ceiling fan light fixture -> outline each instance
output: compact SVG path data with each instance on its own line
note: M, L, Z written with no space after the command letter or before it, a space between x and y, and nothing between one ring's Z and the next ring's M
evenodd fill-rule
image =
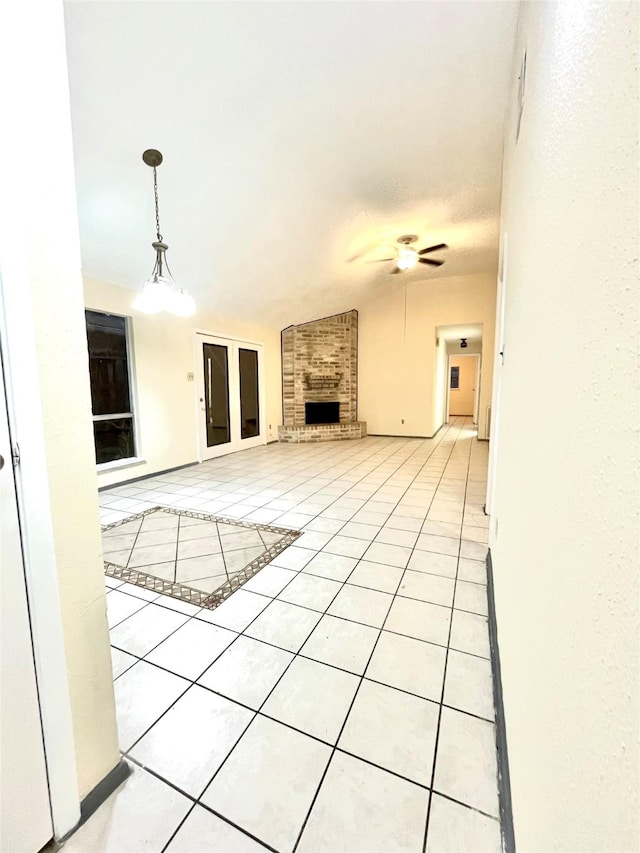
M158 193L157 186L157 168L162 162L163 158L161 153L154 149L147 149L142 156L144 162L153 168L154 178L154 190L156 225L156 240L151 244L157 255L152 273L148 280L144 283L142 292L136 298L132 304L133 308L147 314L152 314L164 311L175 316L184 317L191 316L195 311L195 303L192 297L187 293L175 282L167 264L165 254L169 246L164 242L160 231Z
M416 251L412 248L404 247L398 250L398 256L396 262L398 269L403 270L408 270L414 268L418 262L418 257Z

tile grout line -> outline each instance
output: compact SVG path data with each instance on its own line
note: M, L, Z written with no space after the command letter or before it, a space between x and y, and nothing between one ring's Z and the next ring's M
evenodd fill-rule
M373 592L380 592L384 595L388 595L393 598L397 597L405 600L428 604L437 607L447 610L453 610L486 619L485 615L472 611L466 610L459 608L453 608L449 605L409 597L394 593L390 593L367 587L357 587L366 589ZM243 590L249 592L253 595L268 599L270 602L276 601L314 613L325 615L326 611L317 610L308 606L287 601L262 593L251 590ZM389 633L409 638L421 643L425 643L441 648L446 648L446 646L433 640L427 640L423 638L410 635L387 628L384 629ZM158 598L168 597L159 593L157 599L151 600L139 599L146 601L146 604L153 604L167 610L187 615L184 611L174 609L162 603ZM327 614L338 620L350 622L366 627L370 627L376 629L378 626L359 621L359 620L335 614ZM233 632L242 634L244 630L240 631L219 624L206 619L197 613L188 617L189 619L194 618L207 623ZM453 648L454 650L466 655L483 660L490 660L487 657L460 649ZM137 615L145 606L126 617L120 622L113 626L114 629L119 626L124 622ZM250 637L266 644L278 648L283 648L267 640ZM127 595L133 598L139 598L134 594L123 590L122 594ZM335 581L343 585L348 585L353 586L348 581L342 582ZM433 575L433 577L442 577L446 580L454 580L445 576ZM126 649L116 646L115 647L122 651L133 654ZM165 637L167 640L175 631ZM259 615L270 605L266 605ZM199 611L206 608L198 608Z
M295 853L301 840L313 810L323 784L336 752L338 744L342 735L356 700L362 684L365 679L365 675L375 651L390 612L395 596L394 595L382 625L378 630L378 635L374 643L366 664L363 669L361 677L337 737L330 756L304 820L296 840L292 853ZM436 448L434 448L416 474L411 482L415 481L419 474L433 454ZM398 589L402 581L403 574L398 582ZM439 448L445 436L438 444ZM408 485L403 494L407 494ZM448 435L450 430L447 430L446 435Z
M228 650L238 637L245 636L245 638L277 650L288 652L293 655L309 662L318 663L349 675L360 677L357 673L334 664L304 655L300 652L296 653L275 644L248 635L238 634L231 642L215 656L196 678L192 678L181 674L145 657L141 657L133 653L114 645L111 647L116 650L135 658L135 662L129 666L114 678L114 682L120 678L138 662L143 662L168 674L176 676L184 680L189 682L192 686L195 685L224 698L247 709L257 713L256 709L231 696L200 682L200 679L215 662ZM365 675L364 679L373 683L384 686L405 694L428 702L436 705L440 704L439 699L433 699L406 689L379 680L370 676ZM455 706L442 703L444 707L449 708L465 715L493 723L494 720ZM395 636L406 636L396 634L385 629L378 629L374 626L366 625L363 623L354 623L365 627L369 627L375 630L385 630L387 634L392 634ZM488 659L477 656L464 652L460 652L460 654L465 654L478 660L489 662ZM165 641L163 640L146 654L150 654L158 648ZM290 727L302 732L307 733L295 726L279 721L284 725L290 725ZM437 645L428 641L422 641L439 648L443 649L446 647ZM186 622L180 627L184 627L187 623ZM221 627L214 624L213 627ZM166 639L173 635L171 633ZM176 633L179 628L172 633ZM310 733L309 737L314 737ZM315 630L316 625L311 633Z
M241 480L246 481L246 484L253 484L259 482L265 478L263 477L253 478L239 477L235 472L235 468L227 467L211 473L220 475L221 474L227 478L227 486L230 482L234 482L241 479ZM318 459L321 460L331 455L331 449L324 450L324 455L320 457L320 448L318 448L318 453L304 470L315 467L319 464ZM391 447L391 442L380 440L373 444L372 448L375 456L375 453L381 451L375 449L380 447L383 449L386 447ZM289 489L282 491L280 496L276 497L270 496L267 499L266 503L276 499L284 494L289 492L300 486L304 480L304 477L298 484L293 486ZM350 455L348 459L358 458L362 452L362 448L357 448ZM269 470L277 472L288 460L283 459L280 464L279 468L272 465ZM179 489L171 491L163 491L155 489L157 492L167 494L174 494L179 493ZM196 479L199 483L207 474L194 477L189 477L188 480ZM279 478L279 482L286 482L287 480L291 480L291 476L286 476L286 475ZM227 506L231 506L242 501L240 497L239 500L228 502ZM153 483L153 481L156 475L151 474L147 479L152 482L152 485L158 485ZM178 483L181 483L185 481L184 477L178 479ZM203 467L208 466L209 462L203 463ZM229 471L233 471L233 476L229 476ZM165 483L171 484L171 480L166 480ZM109 497L110 493L106 492L106 496ZM226 490L232 492L234 488ZM222 482L216 485L223 485ZM201 490L202 491L208 490L206 488ZM299 480L299 475L295 478ZM308 452L308 448L304 449ZM245 486L245 483L240 484ZM269 487L273 489L273 486ZM194 466L195 468L199 466Z
M451 617L448 635L447 648L445 654L442 689L439 707L435 741L434 743L433 762L427 810L424 833L423 846L423 853L427 853L427 847L432 803L438 755L438 750L446 685L447 669L453 624L454 608L457 584L457 579L459 568L460 553L462 549L462 525L459 543L459 550L455 576L451 612ZM468 485L468 479L471 461L471 445L469 445L467 464L467 475L465 481L465 501Z
M178 515L178 523L176 531L176 544L174 564L174 583L178 583L177 579L178 569L178 557L180 549L180 532L181 526L182 516Z
M316 623L311 630L306 638L301 645L297 653L292 653L293 657L281 675L277 680L261 704L257 712L255 712L254 717L247 727L242 733L238 739L234 744L231 749L227 754L203 790L198 799L198 802L200 802L201 798L211 785L216 777L221 771L235 749L242 740L247 731L249 727L253 723L257 716L262 716L266 717L267 715L260 713L263 706L265 705L269 698L276 688L277 684L279 684L282 679L295 659L299 656L299 652L311 635L315 630L321 619L324 614L322 614ZM263 609L243 630L238 636L244 636L250 639L256 639L251 637L250 637L244 633L247 629L255 621L268 609L269 605ZM358 685L348 711L343 722L343 724L336 740L336 744L339 738L343 728L346 724L346 721L349 715L352 706L355 701L356 696L360 685ZM330 764L332 756L335 751L335 746L334 746L330 757L328 762L317 790L313 802L315 802L315 798L319 792L322 782ZM379 629L378 637L375 642L370 655L369 660L373 654L382 629ZM286 725L288 729L289 728L295 731L299 731L294 727L284 724L280 721L275 721L282 725ZM334 600L345 584L345 582L343 582L334 597ZM301 573L297 572L295 576L290 580L287 586ZM300 836L306 824L306 819L300 832ZM305 732L306 733L302 733L307 736L314 737ZM300 837L298 836L298 840L294 848L294 852ZM365 676L364 675L361 677L360 684ZM235 638L230 645L231 646L235 642ZM277 599L273 598L271 603ZM323 663L317 661L315 663ZM366 672L366 665L364 670ZM348 619L344 621L349 621ZM199 686L204 686L203 684ZM178 827L177 832L180 827ZM323 743L323 741L319 741ZM367 664L368 667L368 661Z
M299 485L294 486L284 491L280 497L276 499L282 499L283 495L288 494L296 489L300 487L301 483L297 484ZM347 458L352 459L359 456L360 451L357 447L351 455ZM228 506L224 508L227 509L240 503L242 503L242 499L239 499L228 504ZM367 459L375 456L377 452L374 448L381 442L377 442L374 445L373 452L368 454ZM342 473L341 478L347 472L358 466L351 465L351 466L345 469ZM316 467L313 462L307 466L303 471ZM331 455L331 450L324 451L324 457L320 457L323 458ZM328 483L334 482L341 477L336 477ZM281 515L285 514L291 510L285 510L284 512L280 513ZM248 483L256 482L256 480L252 480ZM391 448L391 443L387 445ZM315 494L316 492L311 493ZM289 478L285 478L285 480L287 479ZM223 511L225 510L220 510Z
M303 735L336 751L381 770L429 792L429 786L373 761L334 744L284 721L249 706L215 691L203 685L196 685L249 711L254 714L254 719L259 716L279 724L288 729ZM197 797L177 785L159 772L150 767L128 752L123 752L125 756L136 765L165 782L171 787L183 794L195 803L199 804L220 816L232 825L237 826L230 819L225 817L210 806L201 800L206 790L214 779L217 772L205 786L201 794ZM436 793L472 811L477 812L497 821L496 817L440 791ZM237 745L248 728L250 723L245 729L234 746ZM425 700L435 704L439 704L433 700ZM265 841L260 841L260 843L269 845ZM191 687L196 683L192 682ZM247 830L242 830L249 834ZM476 717L478 719L485 719Z
M338 530L334 531L331 537L330 536L329 543L335 536L339 535L339 531L341 531L349 522L353 517L353 515L357 515L363 507L367 503L371 501L375 502L375 496L379 491L383 490L388 481L397 476L399 471L401 471L404 465L410 460L412 456L421 451L425 444L424 442L420 442L422 443L414 450L412 454L402 459L399 464L392 473L391 473L380 483L375 484L376 488L369 496L364 502L360 508L356 509L350 519L346 520L338 520L343 522L342 523ZM334 615L332 614L328 614L328 610L337 597L344 589L348 585L353 586L359 588L372 589L371 587L366 587L355 584L350 584L349 580L358 566L362 562L362 558L358 558L355 565L344 580L340 582L338 586L335 594L327 605L323 610L316 610L313 608L305 607L305 605L295 604L296 606L301 607L310 611L311 612L315 612L320 614L318 621L314 627L309 634L307 638L311 635L324 615ZM340 501L346 495L353 490L357 490L357 486L365 481L368 476L369 476L381 466L385 465L389 459L398 454L397 452L393 452L387 455L384 460L382 460L369 471L363 474L363 476L358 480L352 482L348 489L340 494L336 495L334 500L318 513L314 516L310 516L312 521L320 517L327 509ZM389 503L392 507L391 511L387 515L387 520L381 529L386 525L390 517L395 513L401 516L401 512L398 511L398 507L402 499L406 496L407 492L411 487L429 461L437 450L441 449L443 442L441 441L431 449L431 453L429 455L422 463L419 470L415 474L410 483L406 485L401 495L397 497L397 499L394 504L390 501L386 501L382 500L381 503ZM266 718L274 720L280 724L285 726L295 731L301 731L295 727L276 719L276 718L271 717L262 711L262 709L292 664L296 657L300 657L308 659L298 651L297 653L294 653L292 658L287 667L275 683L263 701L259 708L257 712L253 709L250 709L254 715L252 722L258 714ZM391 608L396 597L405 598L412 600L418 601L422 601L422 599L411 599L407 596L400 596L397 591L402 580L405 576L407 570L407 566L405 566L400 577L400 579L396 588L396 593L391 594L391 598L388 610L383 623L383 627L379 629L377 638L372 650L371 654L367 663L367 667L365 667L365 673L368 665L375 650L375 648L380 637L388 616ZM298 569L293 573L291 579L287 583L275 596L267 595L263 593L257 592L253 593L257 595L262 595L266 598L270 598L272 603L277 600L287 604L294 604L293 602L287 602L282 599L278 597L295 579L298 576L303 573L303 569ZM262 615L268 609L269 605L269 604L258 614L251 621L243 630L244 631L238 633L227 647L220 652L213 661L211 661L198 678L213 664L215 660L216 660L227 651L227 650L239 636L243 636L245 631L249 628L252 623ZM330 488L330 483L337 483L341 479L345 472L343 472L340 476L336 477L332 480L329 480L325 483L315 492L311 493L301 500L300 502L305 503L303 502L313 503L312 497L327 488ZM447 461L443 467L439 482L441 482L446 472L446 468L449 463L459 437L463 430L462 428L458 428L458 436L453 441L451 450L448 457ZM463 533L462 529L463 525L461 522L460 528L460 532L458 538L459 544L458 563L460 558L460 552L461 542L463 537ZM345 719L342 726L341 731L343 730L357 694L357 689L352 703ZM180 626L175 630L177 631L181 627L188 621L194 618L198 618L198 613L194 613ZM317 740L322 743L327 743L320 738L316 738L312 735L307 732L302 732L302 734ZM405 777L400 774L398 774L393 771L386 768L382 768L383 770L404 779ZM434 501L437 497L437 486L431 497L430 506L432 505ZM337 616L333 618L341 618L346 621L350 621L359 624L367 624L365 623L357 623L356 620L352 620L345 617ZM350 755L352 754L336 746L334 746L334 751L344 752L346 754ZM232 749L233 750L238 743L242 740L247 729L245 729ZM363 460L360 460L357 465L353 466L353 464L347 471L351 470L363 464ZM289 492L294 491L300 486L291 486L293 487L282 494L288 494ZM262 642L268 645L273 645L266 641L260 640L256 638L250 638L257 642ZM359 759L366 763L370 763L372 766L379 767L374 762L370 762L366 759ZM463 520L465 512L469 512L466 508L466 501L462 507ZM468 475L469 467L468 465L467 474L467 479L465 489L465 498L466 498L468 483ZM428 513L428 509L420 525L421 529L427 519L426 516ZM367 540L362 540L367 542L367 549L376 539ZM319 551L315 549L307 549L315 554L323 553L322 550ZM364 672L360 679L358 689L359 691L360 686L365 678ZM140 609L144 609L149 603L156 603L156 600L150 600ZM236 521L236 519L223 517L222 521ZM460 804L475 811L481 811L465 804ZM372 591L380 592L384 594L388 594L386 591L373 589ZM368 455L367 459L371 459L372 456L376 456L376 452ZM146 731L142 737L144 737L153 726L155 722ZM146 661L147 663L151 663L151 665L157 666L161 669L164 668L156 664L152 664L150 661ZM325 770L325 776L331 761L330 759ZM251 834L243 830L241 830L250 837L254 837ZM331 664L327 664L321 661L317 662L328 666L332 666ZM308 574L313 577L323 577L314 575L310 572L306 574ZM202 804L204 807L209 809L209 811L215 811L208 807L204 804ZM169 638L167 637L161 641L156 645L161 645L164 640ZM197 682L195 681L190 681L190 687ZM412 550L412 554L416 549L415 542ZM235 702L240 705L243 703L237 703L236 700L229 699L229 701ZM434 700L429 700L424 697L418 697L431 702ZM456 577L454 580L454 584L457 579L458 571L457 569L456 573ZM227 822L234 826L233 822L227 819ZM417 532L416 541L417 542L420 532ZM307 640L304 640L300 648L305 644ZM198 685L204 688L210 690L210 688L205 688L205 685ZM242 499L241 498L235 503L241 503ZM138 743L141 738L138 738L134 745ZM448 797L446 798L451 799L455 802L455 798ZM293 510L285 510L284 514ZM306 522L305 527L312 522ZM185 694L183 693L178 699L182 698ZM426 602L428 603L439 604L436 602ZM415 696L408 691L402 691L410 694ZM422 505L416 502L416 506L420 506ZM444 690L444 676L443 678L443 692ZM413 784L419 785L420 783L413 782ZM435 766L435 753L434 755L434 768ZM447 608L453 610L453 603L451 608ZM211 783L210 781L206 787L208 787ZM270 500L275 500L278 498L273 498ZM288 567L286 570L292 571ZM151 654L151 649L147 654ZM338 667L333 667L336 669L341 669ZM319 792L320 786L319 787L316 796ZM175 631L168 635L171 636ZM281 648L279 647L274 645L275 648ZM374 679L369 679L367 680L374 681ZM378 533L377 535L381 532L378 529ZM353 499L360 501L359 497L358 499ZM160 598L163 596L159 595L158 597ZM223 628L225 626L217 626ZM171 672L170 670L166 670L167 672ZM408 780L406 781L412 782L412 780ZM469 460L471 456L469 453ZM267 486L267 488L273 488L268 486ZM470 584L474 582L469 581ZM125 594L131 594L126 592L125 592ZM121 622L116 624L123 624ZM155 645L154 649L158 647ZM463 711L462 711L462 713L468 713ZM471 716L477 716L472 714L471 714ZM159 716L158 720L162 718ZM376 627L374 626L367 626L370 627ZM407 635L400 635L403 636L409 636ZM404 447L407 445L403 445L403 449ZM312 465L307 467L313 467ZM324 553L330 553L329 551ZM279 568L285 568L284 566ZM429 572L424 574L430 574ZM334 578L329 580L335 580ZM141 612L139 610L135 612ZM476 615L482 615L481 613ZM142 660L141 658L136 660ZM347 669L345 672L349 672ZM185 676L179 676L183 678ZM211 691L215 693L217 691ZM223 695L222 693L217 695ZM224 697L228 699L230 697ZM484 719L483 717L478 719ZM434 535L439 535L437 534L431 534ZM300 547L305 547L303 546L297 546ZM439 553L437 552L431 552L434 553ZM422 641L425 642L430 642L428 641ZM384 683L382 682L376 682L379 683ZM392 688L395 689L400 689L398 688ZM118 588L116 587L114 591ZM311 658L310 660L315 660ZM197 609L200 611L200 608ZM386 685L390 687L392 686ZM442 702L439 704L443 704ZM339 734L338 740L340 736ZM357 758L359 757L353 756ZM451 631L451 625L450 628ZM134 761L136 760L132 759ZM321 782L322 785L322 779Z
M439 440L433 447L431 451L428 456L420 467L419 471L418 471L414 477L413 477L411 482L413 483L426 464L427 462L436 451L441 445L446 436L450 432L451 428L450 426L442 435ZM403 464L409 459L417 452L421 449L421 446L418 446L418 447L414 449L412 453L409 454L403 462ZM384 485L388 480L389 479L397 473L397 468L396 471L395 471L386 478L381 485ZM382 462L381 462L373 468L369 473L369 474L376 470L376 469L380 467L380 465L384 463ZM400 449L404 449L405 446L411 446L408 442L403 445ZM334 504L339 498L336 498L336 501L334 501L330 504L328 508ZM404 491L403 494L404 495L410 486L407 486ZM369 454L367 458L368 459L370 459L372 455L376 455L374 454ZM396 449L391 455L396 455L394 454L398 451ZM361 479L361 480L356 481L356 485L358 484L357 483L361 482L362 478ZM318 553L323 553L322 549L321 551L315 552ZM395 508L399 502L399 501L394 505ZM314 516L313 519L317 518L319 516ZM352 454L353 457L353 455L357 455L357 450L356 453ZM278 554L277 556L272 559L277 559ZM339 589L336 595L341 591ZM380 485L377 490L375 491L379 491ZM298 606L304 606L302 605L295 605ZM347 620L350 621L356 621L354 620ZM331 482L335 482L335 480L333 481L329 481ZM354 570L357 566L357 563L355 568L354 566ZM344 527L344 524L341 526ZM256 594L260 594L258 593L253 593ZM333 535L337 535L337 533ZM342 583L344 584L346 581ZM311 609L313 608L309 608L307 609ZM350 469L347 470L351 470L351 467ZM245 629L242 630L246 630L246 627ZM454 443L455 445L455 440ZM345 524L347 523L346 521ZM342 555L337 555L340 556ZM265 610L267 609L266 607ZM136 614L131 614L134 615ZM196 616L197 618L197 613ZM248 627L250 626L245 626Z
M148 726L145 730L125 751L127 753L137 745L143 737L145 737L153 726L168 713L182 697L196 682L189 682L185 691L177 697L165 711L156 718L152 724ZM233 645L242 634L243 633L238 633L225 649L223 649L213 662L208 665L198 677L199 679L212 664L216 660ZM190 617L188 617L182 625L177 628L145 654L149 654L163 642L175 633L189 621L197 617L195 614ZM263 611L261 611L248 623L247 627L260 616ZM171 673L184 680L188 680L181 676L176 673ZM143 662L153 665L150 661L146 661L143 657L142 662ZM225 626L216 626L220 628ZM134 664L130 669L133 669Z
M335 746L334 746L317 789L308 813L298 836L298 838L294 847L294 852L298 844L303 831L304 831L305 826L321 787L325 776L331 763L332 758L335 751ZM373 654L379 638L383 629L379 629L378 636L374 644L366 666L365 667L358 686L355 691L354 696L348 710L337 738L336 745L348 718L349 714L354 703L361 683L364 678L364 673ZM213 776L205 788L202 795L203 797L204 792L209 788L213 781L220 772L222 768L244 736L247 730L246 728L240 737L236 742L221 764L218 768ZM257 712L256 716L259 714L261 709L275 689L277 685L280 681L293 662L299 654L300 649L297 653L295 653L285 671L276 682L263 702ZM307 637L300 647L301 649L315 630L317 626L322 618L322 614ZM336 591L336 597L344 586L346 582L343 582L338 590ZM295 576L288 582L290 583L298 576L300 572L297 572ZM244 634L245 630L253 623L251 623L247 626L246 626L241 635L248 636ZM256 620L257 618L265 611L260 611L262 612L256 616ZM426 464L426 459L425 462L421 468ZM308 736L308 733L303 733ZM267 605L266 611L269 605ZM431 453L428 458L432 455ZM282 724L279 720L278 722ZM276 600L275 598L272 600ZM390 605L391 608L391 602Z
M222 537L220 531L218 521L215 522L216 533L218 540L220 548L220 552L222 556L223 565L226 577L228 582L230 580L226 560L222 543ZM259 533L260 539L263 540Z
M400 448L393 449L392 441L382 445L389 448L391 452L372 469L364 476L370 476L370 474L383 464L387 462L391 458L406 447L410 446L410 441L406 441ZM336 477L332 480L328 481L329 485L336 482L341 479L350 471L358 467L368 460L377 455L379 451L376 451L375 448L380 442L376 442L374 445L373 452L370 453L356 465L351 465L343 470L340 476ZM363 476L356 481L353 482L351 486L347 489L340 495L336 496L336 499L327 506L323 512L335 503L342 497L347 493L352 490L354 486L361 482L364 478ZM294 491L302 485L298 483L298 485L284 491L283 494L288 494ZM355 457L360 456L360 452L357 448L348 458L351 460ZM238 523L242 523L242 519L229 516L228 519L229 521ZM433 448L432 453L438 448L442 440L443 436L441 436L436 443ZM321 489L311 493L306 497L311 497L323 489ZM232 506L238 503L241 503L241 499L232 503L227 506ZM285 510L281 515L276 517L275 521L280 517L291 510ZM305 472L309 468L316 467L312 464L303 469ZM327 451L325 455L328 456L330 455L330 451ZM348 522L344 521L341 527L343 527ZM389 476L394 476L397 472L398 468L392 475ZM318 517L317 515L312 517L313 520ZM379 486L375 491L374 494L379 490ZM228 518L223 516L223 520L226 520ZM326 484L323 488L327 488ZM248 522L253 524L255 522ZM254 480L249 482L255 482ZM167 508L173 508L172 506ZM357 514L357 512L353 514Z
M278 851L270 845L243 828L221 813L213 809L206 804L201 802L186 791L137 759L125 753L128 759L140 769L164 783L183 796L191 802L191 806L176 828L161 849L161 853L163 853L186 821L190 816L197 806L200 806L220 819L224 822L261 845L272 851L278 853Z
M234 522L236 526L245 526L249 525L251 529L257 529L259 525L258 523L252 522L245 522L241 519L228 518L230 519L228 519L233 525ZM124 517L126 518L119 521L121 522L117 523L117 522L110 525L106 525L105 529L114 529L126 523L127 523L127 517ZM181 511L180 513L181 509L182 508L169 506L170 507L163 507L159 506L161 507L156 507L161 510L163 509L167 509L172 512L176 514L180 517ZM135 549L135 545L137 541L137 538L141 530L144 523L144 516L140 527L138 532L136 535L136 539L133 546L131 550L131 552L127 561L127 567L132 554L134 549ZM189 510L185 508L184 510L184 514L186 515L190 512L194 513L198 513L198 510ZM382 460L380 463L373 468L369 474L376 470L378 468L383 464ZM339 500L339 497L336 497L336 500L331 502L328 507L327 506L323 512ZM295 533L296 535L296 539L300 534L301 536L301 531L299 531L291 530L290 533ZM437 443L433 449L432 453L436 450L442 440L442 437L438 443ZM145 515L147 514L151 514L151 512L154 507L152 507L148 510L144 511ZM375 451L374 453L370 453L366 458L366 459L370 459L371 457L376 455ZM358 455L358 453L357 448L352 455L351 453L351 458L354 456ZM317 515L312 517L312 520L315 520L320 514ZM347 471L351 470L355 466L351 466L351 467L347 469ZM287 491L285 494L289 492L294 490L296 487ZM227 519L225 517L222 517L222 521L226 521ZM208 513L206 514L209 515L209 519L211 520L212 516ZM287 543L287 547L294 543ZM396 455L394 454L398 451L394 451L391 455ZM420 448L415 448L417 449L413 452L415 453ZM343 522L345 523L341 526L343 527L348 522ZM217 525L217 517L213 516L214 517L216 518L216 527ZM226 559L225 562L225 573L226 571ZM408 442L407 444L401 447L408 446ZM270 562L274 559L276 558L274 556ZM361 482L361 480L359 480L355 482ZM331 481L329 482L335 482L335 480ZM220 543L222 549L222 544L220 541ZM223 561L224 559L224 554L223 556ZM192 516L187 516L190 517L194 517ZM390 447L393 445L389 445ZM328 456L329 452L327 452ZM202 513L200 514L204 514L206 513ZM274 521L276 520L278 519L274 519ZM274 544L278 544L280 543L276 543ZM227 576L228 578L228 574L227 572ZM314 493L311 494L315 494L315 491ZM412 455L414 454L409 454ZM432 455L431 453L430 456ZM307 466L310 467L312 466ZM394 475L389 475L392 476ZM338 479L340 478L335 478ZM135 513L134 516L135 518Z
M334 532L327 543L328 545L335 536L340 535L340 531L352 520L353 516L357 515L361 508L358 508L349 519L344 521L340 528ZM373 493L371 497L367 499L366 503L370 500L373 495L377 493L382 485L383 485L392 477L396 475L398 468L393 473L388 476L378 487ZM388 456L383 460L381 461L364 476L369 476L388 460ZM427 459L431 457L436 450L440 446L445 434L443 434L433 448ZM343 495L337 496L335 500L330 503L322 512L324 512L339 501L340 499L344 497L344 492ZM354 482L352 486L347 491L347 493L353 489L358 483L362 483L363 477ZM419 445L407 458L409 458L421 449ZM315 520L323 514L319 513L315 516L313 516L312 521ZM410 446L408 442L399 449L403 449L406 446ZM369 459L377 454L373 453L366 458ZM387 518L389 518L393 512L393 510L388 514ZM315 492L308 496L311 497L318 493ZM393 456L398 451L396 450L390 455ZM398 500L393 506L396 507L399 502ZM333 482L341 478L336 478ZM425 462L421 468L426 464L426 459ZM310 523L312 522L307 522L305 526ZM341 557L345 555L337 555ZM352 470L353 467L347 470ZM406 493L406 488L403 493ZM407 461L406 458L403 463Z
M452 427L449 427L441 436L439 440L433 447L431 451L418 470L407 487L403 490L402 494L398 500L393 505L394 509L389 513L387 517L387 521L388 521L404 496L415 481L427 463L433 455L442 445L450 431ZM398 469L388 476L373 494L372 497L384 486L389 479L397 474ZM369 545L363 553L363 555L359 558L357 558L358 561L350 573L348 577L350 577L358 566L363 560L364 555L368 549ZM348 523L353 523L351 519L343 525L334 535L332 538L340 534L340 533ZM416 452L422 448L418 447L414 452L415 453L409 455L403 462L403 464L407 462ZM318 553L332 553L330 552L325 552L326 545L330 544L331 538ZM376 540L372 540L369 543L370 546ZM357 510L353 515L357 515L360 510ZM346 584L348 582L348 578L345 581ZM346 555L336 555L339 556L348 556ZM426 520L426 513L425 518ZM415 549L415 543L414 546Z
M265 715L260 715L260 711L277 685L282 679L297 656L295 653L289 662L289 663L281 675L277 680L257 710L248 706L242 705L242 703L236 702L244 707L246 707L253 712L254 716L242 732L207 783L204 787L196 800L196 803L207 807L201 800L234 751L243 739L250 726L254 723L255 719L259 716L267 716ZM244 634L244 631L266 611L270 605L267 605L237 636L221 653L218 657L225 653L236 641L239 637L243 637L259 642L261 641ZM193 809L192 808L179 825L167 843L162 849L161 853L164 853L168 845L179 830ZM200 674L199 679L212 666L215 661L214 661ZM222 695L201 684L199 686L212 692L217 695ZM309 634L302 644L303 645L315 629L317 622L311 630ZM262 844L266 844L266 843L254 836L252 836ZM223 696L225 698L229 701L233 702L237 701ZM273 850L276 849L267 844L268 848ZM297 575L297 574L288 582L291 583ZM287 727L297 731L294 727ZM270 602L273 603L274 599Z

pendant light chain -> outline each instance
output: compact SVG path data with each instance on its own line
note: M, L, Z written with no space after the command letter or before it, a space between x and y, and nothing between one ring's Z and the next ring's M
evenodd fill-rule
M166 262L165 253L168 247L164 242L160 229L158 188L157 177L157 167L164 161L161 152L155 149L148 149L143 152L142 158L144 163L153 169L154 196L157 240L152 243L156 256L155 264L150 277L144 284L142 292L134 301L133 308L148 314L155 314L163 311L179 317L187 317L193 315L196 306L193 298L176 283Z
M157 184L157 170L155 166L153 167L154 187L155 209L157 238L158 242L162 242L163 238L160 232L159 213L158 189Z

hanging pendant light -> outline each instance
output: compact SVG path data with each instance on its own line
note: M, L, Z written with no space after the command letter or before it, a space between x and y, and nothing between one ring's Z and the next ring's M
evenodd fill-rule
M132 307L142 312L151 314L164 311L173 315L183 317L191 316L195 310L195 303L192 297L183 290L174 280L167 263L165 254L169 246L164 242L160 232L157 178L157 168L163 161L162 155L158 150L150 149L144 152L142 156L144 162L153 169L156 224L156 240L151 244L156 253L155 264L151 276L144 284L142 293L134 301Z

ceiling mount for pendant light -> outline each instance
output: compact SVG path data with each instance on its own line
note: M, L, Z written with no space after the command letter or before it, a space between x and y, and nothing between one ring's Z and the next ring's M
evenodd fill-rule
M162 153L154 149L148 149L143 153L142 158L147 165L153 168L156 227L156 240L151 244L156 253L155 264L151 276L144 284L142 293L134 300L133 307L145 313L157 313L163 311L178 316L186 317L192 315L195 310L195 304L193 298L182 289L174 280L167 263L165 253L169 247L164 241L160 230L157 179L157 168L163 161Z

